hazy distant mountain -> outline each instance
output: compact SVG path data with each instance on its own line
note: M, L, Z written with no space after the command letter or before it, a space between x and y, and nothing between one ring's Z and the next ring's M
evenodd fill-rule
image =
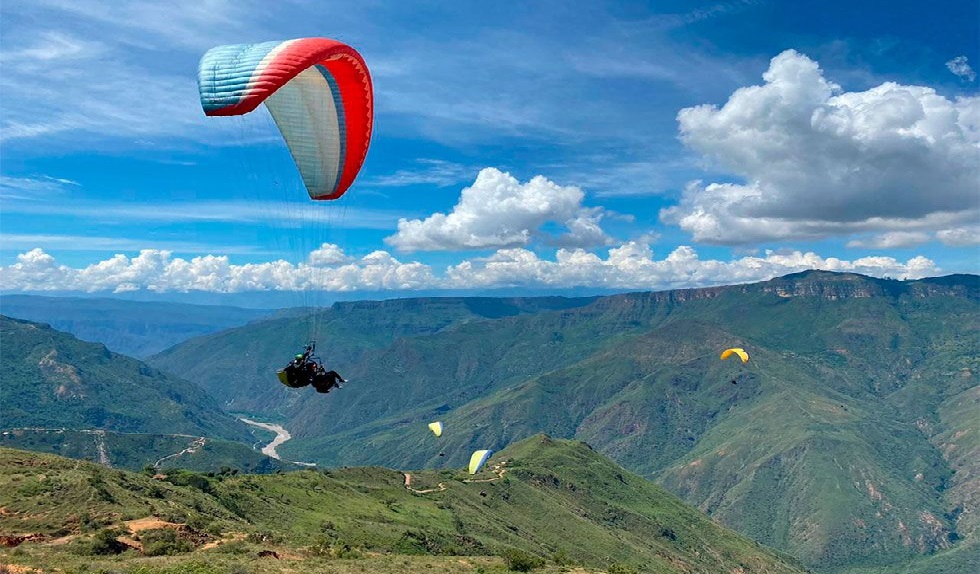
M240 571L262 548L289 557L287 564L312 570L324 559L334 568L349 566L363 572L425 572L504 571L499 556L515 555L563 565L576 564L576 572L685 572L706 574L752 572L773 574L803 572L791 560L717 524L656 485L621 468L583 444L536 436L496 453L479 475L471 477L460 469L410 472L413 491L405 487L402 472L376 467L268 475L208 476L177 473L162 481L49 456L0 448L0 532L34 534L29 550L10 556L11 563L40 566L56 559L62 568L84 559L89 569L126 567L130 563L146 564L137 551L109 559L65 553L65 535L74 536L74 548L82 548L93 535L77 523L79 514L104 527L130 528L119 517L142 518L175 531L185 540L183 556L168 558L168 572L211 565L219 571ZM226 546L211 551L192 548L219 544L223 534ZM412 556L427 556L425 563L412 562Z
M50 297L30 295L2 295L0 299L0 312L6 316L46 323L59 330L71 333L83 340L105 344L110 350L135 357L145 357L190 338L244 324L255 319L271 315L273 311L225 306L193 305L169 302L145 302L106 298Z
M627 467L653 477L727 525L795 555L817 569L897 564L913 557L971 545L977 536L978 455L976 423L980 277L964 275L904 282L825 272L808 272L750 285L610 296L574 308L463 321L439 299L359 304L357 313L332 313L320 317L322 355L352 383L328 396L280 387L271 375L309 333L306 323L283 321L262 322L182 343L151 361L220 394L227 409L245 409L282 422L295 436L283 449L292 459L312 458L322 463L415 466L461 462L473 448L500 446L538 432L584 440ZM718 351L732 345L744 346L753 357L747 365L719 361ZM448 429L435 449L423 423L440 418ZM244 374L240 385L223 386L222 375L232 364ZM215 353L226 359L219 363L204 360Z

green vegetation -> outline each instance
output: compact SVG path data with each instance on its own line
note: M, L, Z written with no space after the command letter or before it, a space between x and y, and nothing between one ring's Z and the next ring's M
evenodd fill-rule
M898 567L921 556L942 555L975 542L980 444L975 422L977 391L980 277L960 276L904 282L825 272L807 272L752 285L603 297L584 305L493 318L468 316L454 299L351 304L322 314L321 346L329 340L326 360L353 383L325 398L272 384L272 373L308 331L304 321L266 321L184 343L152 359L154 365L181 375L268 420L278 420L294 437L279 450L288 458L327 464L372 464L410 468L461 466L475 448L497 448L538 432L585 441L633 471L655 479L724 524L796 556L816 570ZM719 350L735 345L747 348L754 359L744 366L718 361ZM247 374L242 385L230 390L221 376L234 363ZM444 436L436 442L424 427L435 417L447 424ZM217 351L229 364L207 361Z
M247 572L280 572L301 559L304 572L397 572L416 567L437 572L563 571L570 562L583 566L584 573L615 567L621 572L670 572L680 567L690 572L727 572L737 568L753 572L802 572L779 555L714 523L653 484L618 467L582 444L536 436L498 453L472 483L464 471L413 472L413 484L432 491L421 495L404 488L401 473L378 467L292 472L276 475L173 473L163 480L53 456L0 448L0 533L25 538L16 548L0 550L1 561L44 569L88 566L123 572L227 572L221 568L244 567ZM261 553L281 560L253 562ZM457 556L453 562L437 557Z
M503 556L505 564L509 570L519 572L529 572L534 569L539 568L545 565L545 560L539 557L523 551L515 549L510 549L503 552Z
M250 428L221 410L214 400L195 385L165 374L129 357L112 353L100 344L84 342L43 325L0 316L0 380L0 446L22 448L99 462L107 466L138 470L148 465L217 471L226 466L248 472L269 472L292 467L252 450L254 439Z
M44 325L0 316L0 376L3 380L0 390L3 428L35 428L96 429L133 433L184 434L247 441L252 437L246 426L221 411L214 399L193 384L158 371L137 360L111 352L100 344L84 342Z
M298 351L314 330L318 333L320 355L346 377L360 376L353 367L370 354L408 337L432 335L457 325L471 325L478 330L479 326L495 320L529 316L546 311L572 309L591 303L595 298L542 297L538 298L435 298L335 303L332 307L306 316L271 319L194 339L188 346L178 345L148 359L154 366L195 382L239 411L262 415L266 420L280 420L282 415L268 416L271 405L278 405L296 395L297 391L268 383L275 382L275 372ZM226 377L217 374L235 372L235 386L228 386ZM412 364L417 370L422 365Z
M172 555L185 553L193 551L194 547L192 543L186 539L179 536L176 530L166 528L148 530L140 533L139 540L143 548L143 554L147 556L153 556Z
M81 540L75 541L70 547L71 552L83 556L99 556L119 554L130 548L126 545L116 540L126 533L122 529L106 528L100 530L89 538Z

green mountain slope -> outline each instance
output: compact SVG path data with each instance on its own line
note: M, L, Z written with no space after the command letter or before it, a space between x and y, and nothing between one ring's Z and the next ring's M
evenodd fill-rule
M318 353L328 364L349 378L351 368L370 351L385 348L401 338L437 333L454 325L479 325L495 319L529 315L550 310L580 307L594 300L590 298L543 297L502 299L484 298L441 298L335 303L331 308L304 318L292 317L265 321L194 339L192 343L176 346L147 360L154 366L198 383L221 402L227 410L279 414L290 408L300 408L308 397L268 382L275 381L275 371L288 362L307 340L318 339ZM216 373L235 374L234 385L229 385L228 377Z
M251 407L260 415L282 422L295 437L281 449L289 458L333 464L459 465L473 448L493 448L538 432L585 440L630 469L650 475L724 523L800 557L813 568L882 567L972 542L976 537L976 419L969 416L976 397L980 283L975 275L902 282L826 272L808 272L751 285L604 297L582 307L466 323L450 322L438 330L403 332L345 354L342 341L332 358L352 384L325 397L297 390L275 389L285 399ZM211 389L219 379L203 360L203 341L190 341L168 352L166 366ZM298 339L288 328L271 332L268 324L257 324L207 340L229 350L249 339ZM745 367L717 360L719 350L736 344L746 347L754 358ZM392 333L384 318L366 305L358 327L372 333ZM268 353L238 357L258 373L276 361ZM436 417L446 422L446 435L436 444L423 425ZM242 399L232 390L227 401L234 407ZM181 365L196 365L193 374Z
M53 328L73 334L82 340L103 343L112 351L141 358L166 349L184 340L240 325L270 315L271 311L225 306L198 305L164 302L142 302L103 298L47 297L32 295L3 295L0 299L0 312L11 317L50 324Z
M269 472L288 467L251 449L255 438L250 428L221 410L212 398L197 386L154 369L134 359L108 351L102 344L87 343L45 325L0 316L0 445L54 453L97 461L107 466L136 469L155 464L215 471L223 466L255 472Z
M338 571L337 555L505 555L517 551L591 569L617 565L618 571L715 573L720 572L786 573L803 571L774 552L718 525L652 483L620 468L582 444L536 436L497 453L473 480L460 470L412 473L414 491L405 487L402 473L378 467L351 468L321 472L301 471L278 475L174 475L165 481L44 455L0 448L0 533L34 538L19 545L16 555L0 549L0 555L21 565L64 567L91 537L91 525L136 527L123 521L152 517L186 525L181 531L199 547L235 532L243 533L255 546L232 543L230 549L200 549L179 558L146 559L135 554L111 562L114 571L154 572L187 564L226 564L231 547L246 561L262 548L301 559L303 572ZM388 572L406 571L407 559ZM289 563L262 571L288 571ZM79 535L72 543L64 544L65 536Z
M0 316L0 372L3 382L0 392L3 428L32 427L105 430L165 434L177 433L247 441L252 436L245 426L222 412L207 394L194 385L156 370L134 359L108 351L103 345L84 342L44 325Z

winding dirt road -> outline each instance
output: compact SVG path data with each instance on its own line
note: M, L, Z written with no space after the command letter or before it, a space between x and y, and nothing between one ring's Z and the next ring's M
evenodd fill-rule
M178 457L185 454L192 454L196 452L205 445L207 439L204 437L193 437L193 439L189 446L179 452L169 455L158 460L154 464L154 468L159 468L165 460ZM184 435L173 435L176 436L186 436Z

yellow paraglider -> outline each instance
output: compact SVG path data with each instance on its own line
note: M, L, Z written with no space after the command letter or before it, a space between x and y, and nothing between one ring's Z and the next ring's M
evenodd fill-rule
M428 424L428 428L438 437L442 436L443 429L443 425L440 421L436 421Z
M476 474L493 452L490 450L477 450L472 455L469 464L469 474Z
M720 360L725 360L733 354L735 354L740 358L742 363L748 362L749 358L748 353L741 348L730 348L723 351L720 356Z

